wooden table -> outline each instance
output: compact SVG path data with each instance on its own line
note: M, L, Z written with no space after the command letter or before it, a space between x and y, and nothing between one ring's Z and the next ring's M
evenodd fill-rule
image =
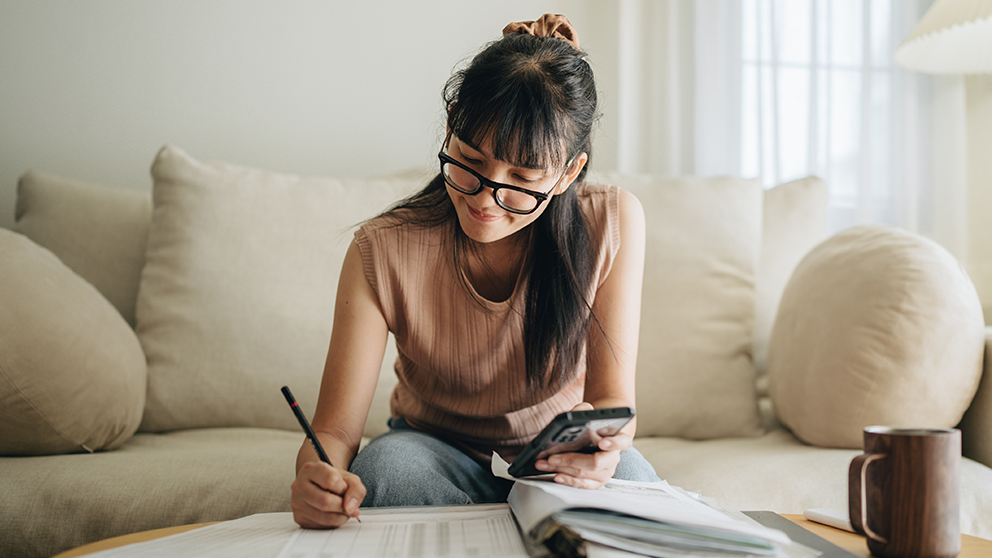
M53 558L67 558L83 556L100 551L135 543L148 541L206 526L214 523L197 524L152 530L112 538L92 543L58 554ZM784 517L840 547L861 558L871 557L862 536L808 521L801 515L782 514ZM962 550L957 558L975 558L992 556L992 541L962 534Z
M786 518L860 558L867 558L871 556L867 548L864 537L859 535L806 520L802 515L781 514ZM969 558L992 557L992 541L968 535L962 535L962 547L958 558Z
M132 544L149 541L215 524L220 522L187 525L151 530L119 536L91 543L58 554L52 558L67 558L83 556L105 550L117 548Z

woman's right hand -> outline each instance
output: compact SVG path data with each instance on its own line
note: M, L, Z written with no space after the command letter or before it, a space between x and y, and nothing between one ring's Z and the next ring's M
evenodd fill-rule
M358 518L360 505L364 498L366 489L358 476L346 471L338 469L319 461L304 463L300 468L296 478L291 487L291 505L296 523L305 528L335 528L344 524L352 517Z

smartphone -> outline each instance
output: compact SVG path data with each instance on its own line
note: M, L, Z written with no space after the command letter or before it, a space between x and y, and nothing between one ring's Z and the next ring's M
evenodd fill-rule
M533 466L536 461L557 453L593 453L597 451L598 442L605 437L613 436L634 417L635 411L629 407L618 407L583 411L572 411L559 414L528 444L510 466L508 470L509 474L515 477L522 477L547 474L547 472L538 470Z

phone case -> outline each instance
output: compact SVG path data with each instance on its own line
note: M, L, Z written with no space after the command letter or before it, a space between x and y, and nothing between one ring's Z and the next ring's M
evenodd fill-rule
M596 451L596 446L601 438L615 435L635 414L633 409L628 406L587 411L572 411L559 414L528 444L510 466L508 470L509 474L515 477L522 477L546 474L546 472L537 470L534 466L535 462L552 454L569 452L578 453L592 453Z

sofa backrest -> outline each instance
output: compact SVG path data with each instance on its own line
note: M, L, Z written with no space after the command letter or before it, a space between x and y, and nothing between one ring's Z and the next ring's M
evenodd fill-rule
M240 425L298 428L273 389L289 382L306 410L313 409L324 357L337 275L353 226L423 185L429 173L413 172L387 179L343 180L298 177L221 163L201 163L176 148L165 148L156 159L154 195L90 185L35 172L25 174L19 186L16 230L49 249L108 298L137 330L149 361L149 398L142 430L159 431L190 427ZM792 270L807 250L825 237L826 186L814 177L763 192L757 182L738 179L670 179L613 175L599 178L637 193L647 213L649 240L638 371L639 433L700 438L754 434L760 431L755 387L777 302ZM365 433L371 436L385 429L395 350L390 343ZM206 413L190 409L200 403L187 392L202 392L216 408ZM239 374L255 366L265 380ZM313 269L300 269L301 261L317 261ZM304 247L290 255L286 246ZM300 284L300 273L312 278Z

